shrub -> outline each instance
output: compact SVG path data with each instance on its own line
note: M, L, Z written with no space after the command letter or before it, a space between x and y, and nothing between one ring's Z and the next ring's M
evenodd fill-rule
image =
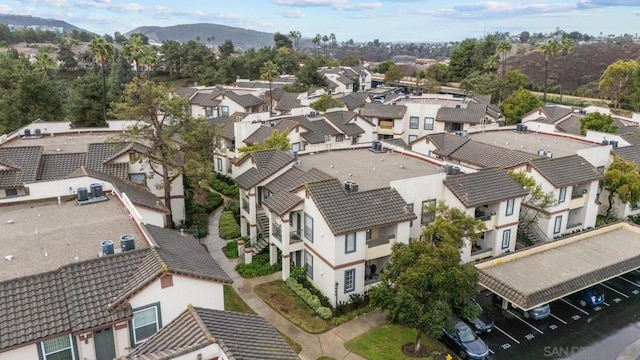
M332 316L332 312L330 308L321 305L320 299L301 284L296 281L293 277L289 277L286 281L287 286L316 312L321 319L330 319Z
M215 190L220 193L229 197L238 198L239 196L239 190L236 184L229 178L223 175L218 174L217 176L209 181L209 185Z
M207 193L207 203L204 205L202 207L204 211L210 214L211 213L221 205L222 205L223 201L222 197L219 195L215 193L209 193L211 192Z
M237 240L231 240L233 241L228 241L224 249L223 248L226 257L230 259L239 257L237 244Z
M219 236L223 239L231 239L240 237L241 232L240 229L240 225L236 221L234 217L232 212L228 211L224 211L221 216L219 222Z
M259 254L254 256L251 264L247 264L241 263L236 266L236 271L244 278L252 278L271 274L281 270L281 263L279 262L273 265L269 265L269 253L265 254Z

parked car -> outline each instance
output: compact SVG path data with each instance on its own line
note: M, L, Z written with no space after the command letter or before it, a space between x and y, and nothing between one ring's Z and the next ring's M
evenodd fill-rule
M584 289L573 294L571 297L576 301L583 307L589 307L593 308L602 305L605 299L604 292L596 287L589 287L591 288Z
M494 325L494 322L479 304L475 300L471 301L480 309L480 314L476 317L472 319L462 319L477 333L486 333L491 332Z
M462 359L466 359L483 360L488 359L489 349L485 342L476 335L476 334L465 322L458 318L455 318L453 327L450 329L443 329L442 339L445 344L455 350Z
M549 304L544 304L534 308L526 311L515 307L509 302L509 308L520 312L526 318L530 318L536 320L541 320L546 318L550 316L551 314L550 308ZM494 294L493 299L493 303L498 309L502 309L502 305L503 299L499 296Z

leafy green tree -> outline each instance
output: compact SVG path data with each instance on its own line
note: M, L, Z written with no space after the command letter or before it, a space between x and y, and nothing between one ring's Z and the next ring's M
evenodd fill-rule
M393 64L393 65L389 67L385 73L384 80L384 82L391 83L396 83L400 81L404 77L404 73L402 68L400 66Z
M233 42L227 38L218 48L219 53L224 57L228 57L229 56L235 52L235 48Z
M450 70L448 66L441 63L437 63L430 66L426 69L426 73L427 77L436 81L443 83L449 82L450 74Z
M35 71L30 71L22 75L18 83L16 95L14 99L17 111L21 114L19 127L37 119L41 119L47 121L61 121L64 117L64 112L61 94L46 74Z
M338 100L333 98L330 94L323 94L319 99L314 102L310 104L310 107L318 111L326 111L327 109L345 106L342 102Z
M162 55L160 62L168 72L170 77L174 78L178 78L182 77L183 55L183 49L180 43L176 41L172 40L167 40L162 43L160 48L160 52Z
M323 88L328 86L328 82L325 76L321 74L318 70L322 63L318 58L309 58L300 68L296 74L296 83L299 88L308 89L314 87L319 88Z
M94 37L89 45L89 52L96 62L100 65L102 72L102 82L103 86L102 90L103 102L103 118L104 122L103 125L106 124L107 118L107 104L106 73L106 69L105 69L107 62L111 60L113 56L114 52L113 45L107 42L104 38L100 37Z
M548 218L548 209L556 205L557 201L555 194L551 191L545 193L540 184L530 175L523 171L510 171L509 173L524 189L528 193L523 200L520 208L518 232L524 235L528 234L530 229L537 224L541 216Z
M632 94L635 88L633 82L634 76L639 70L639 66L637 61L633 60L623 61L625 60L619 60L608 66L600 79L599 87L603 94L613 101L618 107L620 107L622 100L626 97Z
M473 237L483 230L484 224L461 210L447 207L441 200L434 209L434 221L426 225L423 234L425 241L412 241L408 243L395 243L392 248L392 260L386 266L379 285L373 288L369 294L373 304L389 311L387 317L388 321L406 326L417 330L414 351L418 352L421 347L421 339L424 334L434 337L441 337L442 328L451 326L454 316L471 317L478 315L479 309L469 301L477 294L477 274L472 264L462 264L459 251L464 242L464 237Z
M525 31L521 32L519 39L521 43L527 43L530 37L530 33L528 31Z
M293 48L293 44L291 39L286 35L279 32L276 32L273 37L276 49L283 47L291 49Z
M122 44L126 42L127 40L127 38L119 32L117 30L114 34L114 39L115 43L120 44Z
M603 114L597 112L593 112L586 115L580 121L580 131L582 135L586 134L587 130L592 130L601 132L614 133L618 130L618 126L615 125L611 116Z
M560 49L559 43L554 40L550 40L540 46L540 51L544 55L545 65L544 93L543 98L543 104L547 102L548 78L548 66L550 57L555 56L559 53Z
M162 178L163 200L168 209L171 210L171 185L184 171L183 165L188 161L181 159L188 154L181 153L179 144L175 140L177 136L184 140L189 138L188 129L199 128L191 125L196 120L189 113L188 99L181 97L169 97L170 91L164 84L156 83L147 79L134 78L134 80L125 86L122 101L113 104L115 115L120 119L140 120L125 131L126 140L143 143L151 147L151 157L149 162L154 173ZM200 166L206 166L211 164L200 164Z
M130 82L134 77L134 72L129 63L120 50L115 50L114 55L109 74L108 84L109 88L108 95L109 102L119 101L124 91L124 86Z
M238 152L239 152L244 156L253 152L261 150L278 149L283 151L287 151L291 150L291 146L288 137L288 131L282 131L274 130L270 136L266 138L264 144L255 143L242 147L238 148Z
M351 55L347 55L341 59L340 65L343 66L347 66L352 67L361 65L360 64L360 60L355 56Z
M511 125L516 124L524 114L544 105L544 103L536 96L526 89L519 89L514 92L505 99L500 105L501 112L506 118L506 122Z
M61 63L60 67L62 71L69 72L75 70L78 66L78 62L72 50L72 45L70 41L61 41L58 45L57 58Z
M500 79L493 73L484 73L474 72L461 81L461 88L465 90L469 96L480 95L480 94L491 95L491 98L495 101L498 99L500 86Z
M601 185L603 189L607 190L608 206L604 215L608 218L612 215L612 210L615 197L623 203L631 204L640 202L640 175L639 170L635 162L625 160L615 155L614 159L605 172Z
M512 70L504 74L500 82L500 94L501 98L507 97L517 90L519 89L528 87L530 85L530 81L527 75L517 70Z
M474 70L476 66L474 63L474 56L476 51L477 41L476 39L465 39L454 48L451 54L450 59L449 67L452 80L459 81L465 78Z
M49 74L57 69L57 63L55 59L49 54L45 52L40 52L36 54L36 61L35 65L36 69L45 73L45 74Z
M101 75L92 69L89 69L84 75L77 77L73 83L72 89L68 103L68 109L67 113L70 121L76 128L95 127L104 126L103 101L102 93L103 89L101 83Z
M267 61L260 70L261 72L261 80L268 80L269 84L269 112L271 116L273 113L272 82L275 77L279 75L279 70L276 64L271 61Z
M386 73L392 66L396 66L396 65L393 61L389 60L386 60L381 63L378 66L376 70L376 72L383 74L387 74Z
M290 48L283 47L276 50L275 56L273 61L284 74L294 74L298 70L299 66L298 58L294 52Z

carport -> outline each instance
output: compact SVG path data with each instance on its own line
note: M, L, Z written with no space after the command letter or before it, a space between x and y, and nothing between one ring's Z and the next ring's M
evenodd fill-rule
M575 292L636 269L640 268L640 227L627 223L617 223L546 244L534 247L475 265L479 278L479 284L519 308L529 310L538 306L561 298Z

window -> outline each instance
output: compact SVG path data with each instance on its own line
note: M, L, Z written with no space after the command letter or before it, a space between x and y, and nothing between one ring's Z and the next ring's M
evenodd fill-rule
M17 196L18 194L18 192L16 188L12 188L10 189L6 189L5 191L6 197L10 197Z
M511 233L511 229L508 229L503 231L502 240L502 249L508 249L510 244Z
M429 223L435 220L435 213L434 208L435 210L436 200L434 199L430 200L427 200L422 202L422 211L421 224L424 224Z
M217 158L216 161L217 159L217 168L218 172L222 172L223 171L222 160L221 158Z
M413 141L417 140L417 135L409 135L408 139L409 143L413 142Z
M560 189L559 194L558 202L560 203L564 202L566 198L566 194L567 188L565 187Z
M345 237L345 253L352 253L356 251L356 233L352 233L350 234L346 234Z
M463 128L461 123L451 123L450 128L451 128L451 132L459 131L463 130L461 129Z
M313 218L307 214L305 212L304 223L304 235L309 241L313 242Z
M372 231L373 230L370 229L366 230L365 235L365 240L368 241L372 239Z
M346 293L351 292L355 290L355 269L349 269L351 270L346 270L344 274L344 292Z
M336 142L340 142L344 141L344 136L343 134L339 134L335 136L335 140Z
M221 110L222 112L221 116L228 116L229 114L229 107L227 106L221 106Z
M293 152L297 152L300 151L300 143L298 142L292 144L292 150Z
M146 178L145 173L132 173L128 175L130 180L131 181L137 184L142 184L142 185L146 184Z
M305 264L306 274L308 278L313 279L313 256L309 251L305 250Z
M408 203L410 204L406 204L408 205L408 208L412 213L414 209L414 204L412 203ZM413 227L413 220L411 220L409 225L411 226L409 227Z
M417 117L412 116L410 117L410 121L409 128L412 129L418 129L419 123L419 118Z
M213 108L211 107L205 107L205 114L207 117L211 117L213 114Z
M555 218L554 229L553 233L556 234L560 233L561 229L562 221L562 216L558 216Z
M158 310L157 306L154 305L149 307L139 310L133 312L132 326L134 345L138 345L158 331L159 327Z
M598 166L597 169L598 173L599 173L603 174L604 172L605 167L603 166Z
M44 341L41 344L42 355L45 360L75 360L75 355L72 346L71 339L71 335L67 335L59 337Z
M506 210L506 214L504 215L508 216L513 215L515 199L508 199L507 202Z
M358 144L359 142L359 136L352 136L351 139L351 144L354 145Z
M424 120L424 130L433 130L434 120L434 118L432 117L425 117Z

